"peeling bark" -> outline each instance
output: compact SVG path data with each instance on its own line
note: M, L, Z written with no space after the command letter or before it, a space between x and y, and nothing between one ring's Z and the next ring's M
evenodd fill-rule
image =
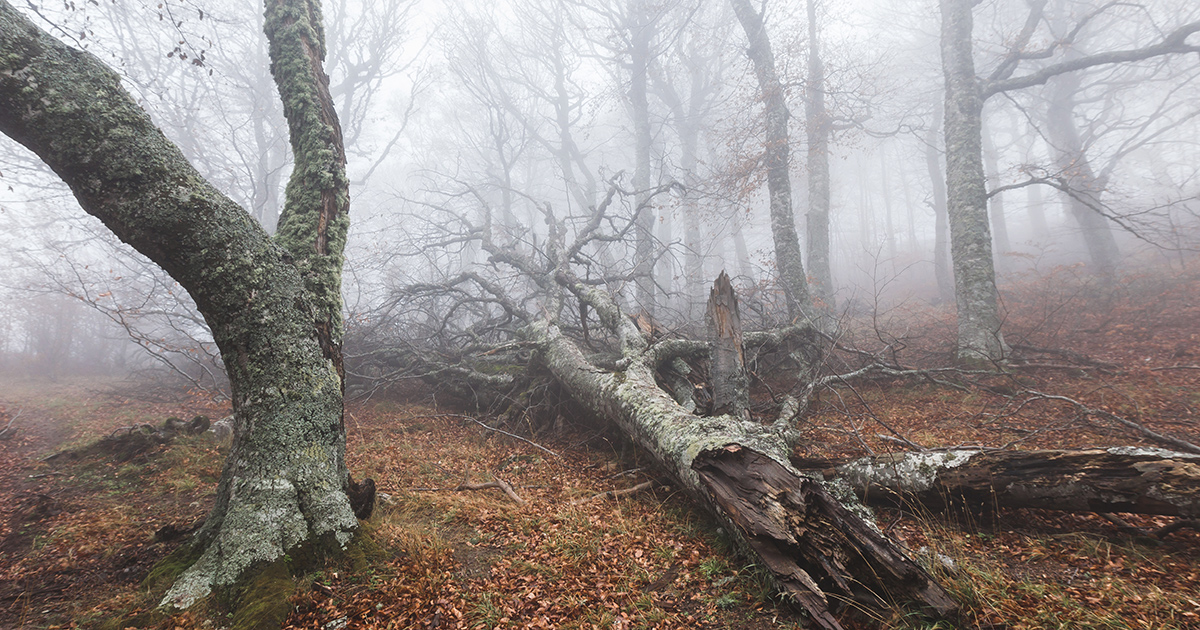
M957 609L949 594L878 531L850 511L814 481L767 456L735 444L721 449L702 452L693 463L702 483L729 520L735 523L751 548L781 584L781 589L801 605L820 628L841 627L830 613L830 595L876 605L889 601L917 601L945 616Z
M951 506L1030 508L1084 512L1125 512L1195 518L1200 516L1200 456L1153 448L1115 447L1074 451L993 451L962 450L928 453L909 453L858 460L835 467L836 473L868 502L890 504L914 502L934 510Z

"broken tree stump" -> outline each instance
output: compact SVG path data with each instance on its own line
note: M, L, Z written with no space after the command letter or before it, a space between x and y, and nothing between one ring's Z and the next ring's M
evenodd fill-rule
M711 355L710 381L712 385L712 415L728 415L749 420L749 378L745 363L742 328L737 298L728 275L723 270L715 281L710 293L706 313L707 332Z

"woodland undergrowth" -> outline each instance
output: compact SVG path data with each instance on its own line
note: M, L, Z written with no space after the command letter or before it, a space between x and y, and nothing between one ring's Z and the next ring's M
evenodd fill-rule
M296 578L288 628L784 628L804 625L797 611L773 599L767 582L730 549L723 533L613 430L596 426L566 405L540 409L556 421L511 422L503 428L554 452L485 429L419 386L347 408L348 459L355 476L375 478L383 499L364 528L383 551L355 570L336 565ZM964 445L1032 449L1156 443L1128 427L1080 408L1104 411L1164 434L1200 441L1200 302L1200 274L1154 271L1105 286L1061 268L1054 275L1004 286L1006 340L1014 349L1014 359L1001 371L934 379L874 378L835 383L817 393L798 426L804 436L797 456L833 460L904 450ZM139 401L134 387L83 381L51 386L13 377L0 393L4 422L20 409L19 432L0 447L0 627L92 627L152 605L141 584L151 566L171 551L209 508L224 449L205 437L180 437L167 446L125 462L90 459L44 462L44 457L135 422L159 423L166 415L220 417L226 409L186 393L173 402ZM1160 539L1145 534L1170 519L1120 515L1124 527L1096 515L1017 510L947 515L912 509L880 511L881 527L929 565L964 606L962 619L933 621L907 610L865 612L848 602L841 619L852 628L1200 628L1200 533L1185 528ZM909 369L948 365L954 328L951 309L911 302L884 313L844 318L839 344L890 357ZM229 622L220 610L208 607L159 621L160 628L223 627ZM492 481L503 482L525 503L520 505L498 488L462 489ZM757 373L773 390L786 387L786 374ZM597 494L636 487L643 490L614 498ZM771 407L769 392L754 399L760 412ZM839 372L838 357L830 355L827 371Z

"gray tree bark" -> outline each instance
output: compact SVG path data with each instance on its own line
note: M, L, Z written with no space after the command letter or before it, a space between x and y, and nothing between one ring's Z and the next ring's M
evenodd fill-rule
M631 80L629 95L635 136L635 169L633 185L637 192L636 197L637 210L635 237L636 300L641 309L653 316L656 305L654 267L653 263L655 214L650 205L651 153L652 137L647 93L648 87L648 68L653 27L653 19L642 0L630 0L628 10L631 50L630 48Z
M706 319L711 356L710 380L713 387L713 397L712 414L723 415L749 420L749 376L745 363L742 329L737 297L727 274L723 271L716 280L711 290L706 313Z
M1011 241L1009 235L1007 218L1005 213L1004 192L991 195L989 212L990 222L993 231L997 268L1005 269L1004 256L1012 251ZM992 137L988 134L983 136L983 155L987 180L991 182L991 188L997 188L1000 184L999 161L999 152Z
M348 200L339 133L321 69L321 23L315 2L268 2L268 26L274 70L289 120L297 163L277 241L273 241L248 213L206 183L120 86L120 78L90 54L67 47L35 26L5 1L0 6L0 130L38 154L70 187L84 210L102 220L116 235L163 268L191 294L220 348L232 386L235 414L234 443L221 476L215 507L191 544L197 558L166 595L163 602L186 608L215 588L234 584L251 567L279 559L290 549L307 542L346 543L358 525L349 502L342 409L340 269Z
M958 320L958 357L966 361L996 361L1002 359L1008 353L1001 334L990 229L988 222L987 195L981 154L983 100L974 67L972 44L973 21L971 0L940 0L942 19L941 49L945 86L944 127L948 212Z
M764 156L767 172L771 226L774 244L777 271L792 318L813 316L813 304L801 255L792 204L789 165L788 111L784 97L784 91L775 67L775 60L762 18L753 8L748 0L731 0L733 9L749 40L748 53L754 66L765 107L766 129Z

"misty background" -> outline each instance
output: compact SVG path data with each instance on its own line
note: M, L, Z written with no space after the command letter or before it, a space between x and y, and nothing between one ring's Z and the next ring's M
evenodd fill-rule
M701 322L710 283L722 269L732 275L750 318L768 322L781 316L765 183L763 106L744 32L728 2L715 0L523 0L435 4L404 0L325 2L327 69L345 136L352 200L344 289L347 318L346 359L351 376L371 382L390 375L366 358L382 346L465 347L481 319L496 325L503 312L446 294L445 284L467 272L484 275L523 309L539 308L524 279L490 264L478 238L536 253L556 230L583 231L594 207L609 200L614 230L642 211L651 239L639 243L634 230L581 253L592 282L620 295L629 313L644 312L668 328ZM819 56L828 142L831 276L824 304L842 318L913 304L954 309L948 267L941 123L943 92L937 3L928 0L836 3L770 0L761 6L789 110L792 198L802 245L807 227L812 62ZM1150 267L1193 265L1200 214L1200 57L1191 53L1093 68L990 98L984 108L984 156L999 289L1055 272L1103 285ZM79 208L67 188L32 153L0 136L0 367L53 378L71 374L145 372L219 392L224 386L218 354L202 319L180 287ZM273 231L291 166L287 130L269 69L260 8L243 2L119 2L29 4L41 27L107 61L164 132L209 180ZM1030 44L1035 50L1071 33L1068 55L1142 47L1200 14L1193 0L1123 4L1051 0ZM1003 64L1029 13L1025 2L986 0L975 9L975 69L984 78ZM637 181L637 97L630 85L635 67L647 72L644 109L650 130L648 182ZM1085 244L1080 223L1099 217L1115 248L1106 259ZM639 285L638 262L649 257L652 282Z

